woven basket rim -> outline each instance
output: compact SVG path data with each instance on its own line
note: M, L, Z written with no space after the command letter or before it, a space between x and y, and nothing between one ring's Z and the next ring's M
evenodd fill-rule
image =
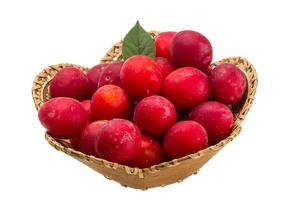
M55 148L68 154L74 157L85 159L86 161L93 162L101 163L105 166L109 168L124 168L128 172L138 175L140 177L144 177L143 173L153 172L153 173L165 167L172 167L178 165L185 160L192 159L197 159L204 155L206 151L214 150L218 150L225 146L228 143L234 139L239 133L241 129L241 124L243 120L238 117L236 119L230 136L216 144L211 146L196 153L185 156L180 158L165 162L146 168L141 169L136 167L131 167L121 164L108 161L104 159L95 157L91 155L87 155L81 152L66 146L65 146L60 142L50 136L48 132L46 132L45 137L48 142ZM65 63L63 64L59 64L50 66L44 69L35 79L34 84L37 83L37 77L41 77L42 73L47 73L51 67L52 68L55 69L59 67L74 66L84 70L88 69L83 66L69 63ZM212 66L215 66L220 63L224 62L229 59L234 59L231 57L213 63ZM48 80L42 83L42 90L53 77L52 75ZM255 69L253 68L255 76L255 80L254 84L256 89L257 79ZM235 59L243 60L249 62L245 58L237 57ZM36 109L38 110L40 106L35 103ZM242 108L247 106L251 106L251 104L249 105L244 104ZM247 75L248 85L250 81ZM41 97L43 96L43 92L40 93ZM33 95L34 97L34 92Z

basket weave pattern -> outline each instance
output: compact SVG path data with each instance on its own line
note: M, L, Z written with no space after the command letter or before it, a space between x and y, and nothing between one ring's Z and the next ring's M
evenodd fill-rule
M256 72L251 63L249 63L246 59L239 57L231 57L219 61L212 64L212 67L216 67L218 64L225 63L229 63L236 64L246 75L248 82L248 87L244 99L233 107L235 119L234 125L231 133L229 137L216 144L196 153L181 158L166 162L147 168L142 169L130 167L116 163L111 162L92 156L84 154L71 148L68 142L54 139L47 132L45 135L46 140L56 149L69 155L102 174L107 178L118 182L122 185L140 189L146 189L158 186L162 186L176 182L179 182L191 175L196 174L199 169L223 147L240 133L241 129L241 124L250 108L253 102L258 81ZM39 110L42 104L50 98L49 91L49 87L50 81L56 73L65 67L72 64L59 64L47 67L40 73L36 77L33 83L32 94L36 109ZM102 63L107 63L122 59L122 41L120 41L111 48L101 60ZM87 68L79 65L72 65L81 69L86 72ZM154 39L159 33L154 31L150 33Z

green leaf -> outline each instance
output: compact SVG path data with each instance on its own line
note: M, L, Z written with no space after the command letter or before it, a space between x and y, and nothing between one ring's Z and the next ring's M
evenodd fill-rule
M144 30L139 23L139 21L137 21L134 27L129 31L125 37L123 42L122 53L123 59L125 60L134 55L142 54L155 58L155 54L156 55L154 42L152 38L149 33Z

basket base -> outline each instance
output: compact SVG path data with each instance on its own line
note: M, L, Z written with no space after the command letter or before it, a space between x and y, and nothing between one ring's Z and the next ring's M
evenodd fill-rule
M173 183L180 182L192 175L197 174L200 168L220 150L212 150L205 153L207 154L199 158L196 158L196 162L194 162L190 159L180 162L179 166L177 165L171 165L167 167L163 168L159 170L154 170L152 173L150 170L145 172L143 168L143 177L139 177L138 174L127 174L121 171L125 169L117 168L113 169L109 168L105 168L98 164L75 157L74 158L87 166L103 175L107 179L115 181L121 184L122 186L145 190L151 188L160 186L162 187Z

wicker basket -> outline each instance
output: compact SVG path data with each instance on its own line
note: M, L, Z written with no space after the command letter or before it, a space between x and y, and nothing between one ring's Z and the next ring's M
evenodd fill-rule
M196 153L181 158L166 162L147 168L142 169L130 167L116 163L111 162L92 156L84 154L71 148L69 142L61 140L57 140L53 138L47 133L45 135L46 140L56 149L63 152L79 161L105 176L107 178L118 182L123 186L141 189L146 189L158 186L164 186L175 182L179 182L191 175L197 173L199 169L223 147L240 133L241 129L241 124L250 108L253 102L257 84L257 77L256 72L252 65L246 59L239 57L232 57L213 63L212 66L214 67L219 64L224 63L232 63L237 65L246 75L248 82L247 92L241 102L232 107L234 113L235 119L234 125L231 133L229 137L216 144ZM61 69L72 64L59 64L47 67L40 73L36 77L33 83L32 94L37 111L42 104L50 98L48 90L51 78ZM102 59L101 62L106 63L121 59L122 40L111 48ZM159 32L150 32L151 35L154 39ZM86 72L86 68L78 65L73 65Z

